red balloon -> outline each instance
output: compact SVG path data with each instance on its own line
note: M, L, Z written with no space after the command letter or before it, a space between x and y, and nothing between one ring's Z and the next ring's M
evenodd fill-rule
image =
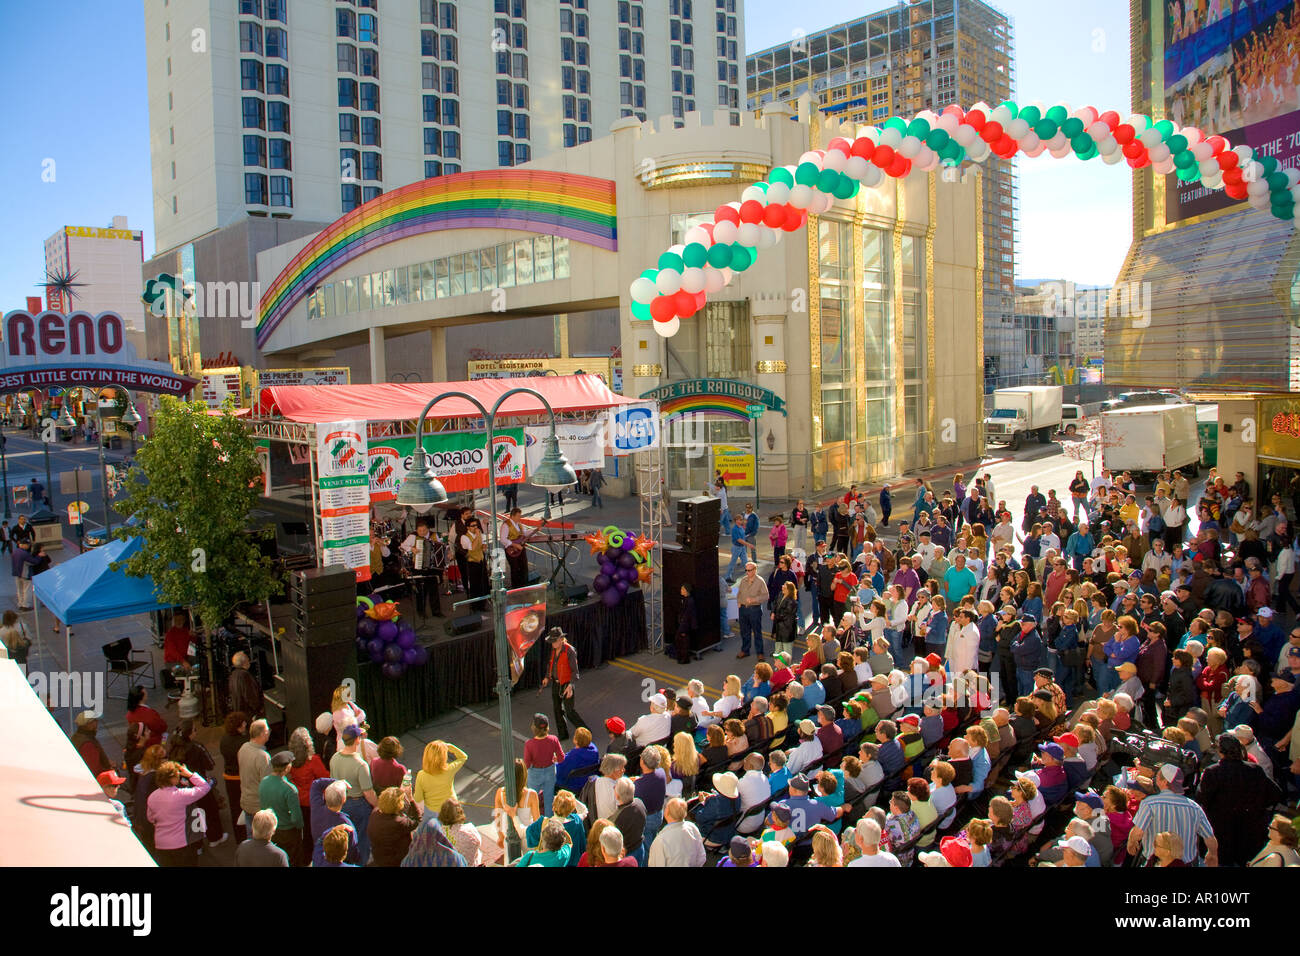
M910 170L910 162L905 156L897 155L886 171L890 177L901 178L907 174Z
M1131 142L1124 146L1122 151L1125 157L1131 159L1135 159L1145 155L1146 150L1140 142Z
M707 301L707 292L701 290L701 292L694 294L695 304L697 310L703 307Z
M829 142L827 146L827 150L836 150L841 152L847 156L850 154L852 145L847 139L840 137L836 137Z
M1243 200L1247 198L1248 194L1247 188L1244 183L1239 183L1232 185L1225 185L1224 190L1225 194L1235 200Z
M952 104L944 108L941 115L953 115L957 117L959 121L963 119L965 115L965 112L962 107L956 104Z
M711 244L713 241L713 233L715 225L714 223L704 223L699 226L707 233Z
M987 122L987 118L983 112L979 110L972 110L965 115L963 122L978 131L982 131Z
M1133 158L1129 158L1125 160L1129 166L1133 169L1138 169L1142 167L1144 161L1137 159Z
M1008 157L1014 155L1018 147L1017 142L1011 137L1004 133L994 146L994 150L1001 156Z
M1116 126L1113 132L1114 137L1121 146L1125 146L1134 141L1136 137L1136 131L1133 126L1126 124L1121 124Z
M742 203L739 214L741 223L757 224L762 220L764 209L763 203L751 199Z
M720 222L727 221L738 224L741 221L739 212L734 207L725 204L718 207L714 215L715 222Z
M1104 122L1110 129L1114 133L1120 124L1120 119L1119 114L1115 111L1107 111L1098 117L1099 121Z
M1223 172L1223 180L1225 184L1232 185L1237 185L1242 183L1244 179L1241 169L1235 167L1227 169Z
M1213 149L1213 155L1216 156L1228 149L1228 141L1223 137L1216 134L1209 137L1204 141Z
M763 224L772 228L779 228L784 224L786 216L784 204L770 204L764 210L762 220Z
M874 154L870 157L873 164L882 169L887 169L894 160L896 154L894 149L886 145L878 145L875 149Z
M996 121L990 121L985 124L980 132L981 138L990 145L997 142L1004 134L1003 125Z
M678 315L693 314L695 307L695 294L684 290L680 290L672 296L672 301L673 309Z
M804 211L787 205L787 214L786 219L781 227L784 232L794 232L803 226L805 221L805 215Z
M650 303L650 311L653 320L660 322L667 322L675 316L673 297L665 295L659 295Z
M1240 156L1234 152L1230 150L1221 153L1216 157L1221 169L1226 171L1238 168L1240 163Z
M856 156L866 159L871 159L875 149L875 143L869 138L864 136L855 140L850 151L852 156Z

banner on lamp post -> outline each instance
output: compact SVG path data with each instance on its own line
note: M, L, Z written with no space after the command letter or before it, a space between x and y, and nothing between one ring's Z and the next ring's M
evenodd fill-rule
M494 465L495 484L520 484L525 478L525 435L522 427L504 429L495 434L492 455L488 455L485 432L436 433L423 435L423 447L427 454L435 475L449 493L488 488L488 457ZM369 441L366 468L370 499L374 501L390 501L396 498L402 481L411 467L416 440L413 436L377 439Z
M321 563L326 566L343 565L353 569L361 582L370 578L369 502L366 447L366 424L363 420L317 424L317 473L321 522Z
M560 450L574 470L599 469L604 467L606 422L602 419L594 422L556 424L556 432ZM544 454L544 441L549 435L549 425L525 426L527 470L531 473L539 467Z

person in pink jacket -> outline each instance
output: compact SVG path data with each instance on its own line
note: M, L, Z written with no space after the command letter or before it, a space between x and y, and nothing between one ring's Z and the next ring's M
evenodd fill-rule
M788 536L788 529L785 524L783 515L778 514L773 517L773 526L769 535L770 541L773 547L773 560L776 564L785 553Z
M211 785L203 776L174 761L166 761L157 769L155 776L155 788L147 799L147 818L154 826L156 852L159 864L166 867L179 866L194 866L198 865L197 844L189 845L188 806L200 800L209 792ZM186 779L193 785L188 787L179 786L181 779Z

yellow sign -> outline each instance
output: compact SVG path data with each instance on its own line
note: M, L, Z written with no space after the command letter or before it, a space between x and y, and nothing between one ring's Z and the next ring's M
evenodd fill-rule
M1292 398L1258 399L1257 444L1257 457L1292 462L1300 462L1300 399Z
M90 508L89 504L83 501L74 501L67 506L69 524L76 525L81 523L81 516L89 512Z
M754 456L748 448L725 445L715 445L713 449L713 466L716 471L720 471L724 480L729 484L752 487L755 482L755 465Z
M130 241L142 239L142 234L128 229L122 229L87 227L75 227L69 226L65 228L65 233L68 237L77 238L113 239Z
M539 376L553 371L557 374L566 376L581 373L594 374L600 377L608 386L617 390L612 374L613 359L597 358L532 358L468 360L468 379L473 380L487 378L522 378ZM619 360L619 377L621 380L621 360Z

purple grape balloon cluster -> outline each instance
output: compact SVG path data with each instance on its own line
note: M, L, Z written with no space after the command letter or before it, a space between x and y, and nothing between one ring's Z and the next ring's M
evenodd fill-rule
M598 554L599 570L592 583L592 587L606 607L613 608L619 604L628 590L636 585L639 577L637 556L635 552L635 541L632 535L610 528L605 532L608 543L604 551Z
M403 621L377 621L365 615L364 607L358 607L358 615L356 643L359 653L368 657L373 663L380 664L383 676L392 680L400 679L409 668L421 667L428 663L429 657L428 648L418 643L414 627Z

